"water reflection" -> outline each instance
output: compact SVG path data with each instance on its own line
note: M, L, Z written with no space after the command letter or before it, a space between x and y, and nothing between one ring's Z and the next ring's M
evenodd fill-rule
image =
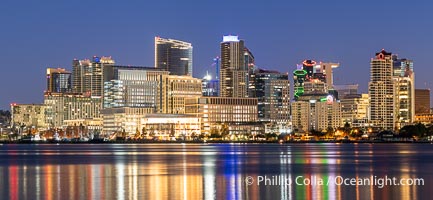
M428 199L432 188L433 173L429 170L433 167L433 150L431 145L413 144L296 144L289 145L269 144L250 144L180 145L148 144L144 145L1 145L0 150L0 196L9 199L163 199L335 199ZM362 179L372 177L422 178L426 181L424 186L407 185L378 187L371 185L356 185L350 186L339 185L332 182L338 177ZM268 177L270 185L258 181L259 176ZM249 175L255 182L250 185L244 181Z

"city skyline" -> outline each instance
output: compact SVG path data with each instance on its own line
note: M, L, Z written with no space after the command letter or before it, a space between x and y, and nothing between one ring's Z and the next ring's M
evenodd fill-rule
M7 28L0 34L3 47L0 51L0 56L4 62L3 75L0 80L1 88L0 109L8 109L11 102L24 103L41 103L46 83L43 77L46 67L72 69L71 60L75 58L82 59L93 55L104 56L112 56L118 64L129 65L153 66L154 49L153 38L157 36L177 39L191 43L194 47L194 55L193 76L199 78L203 77L210 68L213 58L219 54L219 46L223 35L234 34L245 40L256 59L256 64L261 68L289 72L293 71L298 63L305 59L327 62L338 62L342 67L335 71L335 84L359 84L361 92L366 93L369 79L370 59L382 48L414 61L416 77L416 88L431 88L432 84L429 77L429 56L433 50L431 39L433 23L429 20L432 14L428 11L429 3L411 4L393 3L390 9L384 9L389 5L385 2L376 3L372 1L357 4L335 3L307 3L243 4L239 2L232 3L228 6L222 2L218 4L201 3L184 5L166 2L150 4L154 6L165 5L173 13L163 17L153 16L149 4L135 2L128 5L120 5L113 3L101 4L94 2L79 6L75 3L56 3L45 5L29 2L27 8L19 7L16 2L8 2L6 6L0 8L0 19ZM236 21L231 11L244 7L248 10L261 8L263 12L254 15L242 16ZM117 9L120 15L102 14L101 15L87 14L87 7L94 6L107 10ZM180 23L169 20L173 15L182 14L178 8L186 7L185 20ZM215 11L220 8L226 8L221 20ZM114 27L112 32L98 31L100 27ZM76 31L83 34L72 34L68 32L70 26L76 27ZM392 16L390 20L383 22L381 17ZM72 6L78 8L72 12L67 10ZM308 8L312 15L302 14ZM364 15L367 8L371 16ZM146 8L149 13L138 11ZM399 15L394 15L398 10L402 10Z

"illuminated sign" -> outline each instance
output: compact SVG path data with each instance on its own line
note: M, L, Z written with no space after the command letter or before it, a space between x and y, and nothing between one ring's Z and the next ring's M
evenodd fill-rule
M238 36L228 35L227 36L223 36L223 42L239 42Z
M326 98L326 103L328 104L332 104L334 101L334 97L332 95L328 95Z

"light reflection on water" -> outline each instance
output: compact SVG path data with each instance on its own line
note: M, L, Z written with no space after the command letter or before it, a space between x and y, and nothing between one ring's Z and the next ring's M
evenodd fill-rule
M21 145L0 145L0 197L11 199L181 199L353 199L429 199L431 189L433 189L433 146L429 144L285 144L142 144L43 145ZM424 178L425 186L386 186L382 188L361 185L347 186L332 184L318 184L317 178L326 182L337 176L348 178L367 178L371 176L406 178ZM291 184L258 185L257 176L278 177L284 180L292 180ZM310 185L297 185L294 180L300 176L311 181ZM257 182L248 186L245 180L250 175Z

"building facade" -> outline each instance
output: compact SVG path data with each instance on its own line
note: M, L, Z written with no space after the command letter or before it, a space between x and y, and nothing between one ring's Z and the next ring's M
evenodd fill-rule
M159 37L155 37L155 67L159 69L163 69L170 72L170 75L185 75L192 76L193 68L193 48L191 44L183 41L171 39L167 39Z
M245 63L245 57L249 57L245 55L245 50L244 41L238 39L238 36L224 36L223 41L220 45L221 53L220 78L220 96L225 97L230 97L243 98L248 97L248 85L249 87L248 69Z
M361 127L366 126L366 123L368 123L369 100L369 98L368 94L352 94L343 96L345 97L340 99L343 124L348 123L353 127Z
M64 124L64 120L91 119L96 118L100 118L100 114L102 102L102 98L97 96L86 96L81 94L73 93L54 93L46 92L44 95L45 115L45 122L49 128L61 128Z
M370 64L371 68L370 71L369 94L370 100L370 116L371 122L374 126L377 131L384 130L394 130L395 126L396 119L395 102L395 84L393 78L393 65L392 54L383 50L376 54L375 58L372 58Z
M45 114L46 106L42 104L18 104L14 103L12 104L11 105L11 126L19 127L23 127L39 129L45 129L46 127L45 118Z
M430 113L430 89L415 89L415 113L416 115L421 114L426 114Z
M108 68L104 71L105 76L104 79L104 108L134 107L141 108L148 108L152 110L152 113L164 113L166 112L167 90L166 83L169 72L153 68L145 67L138 67L112 66L114 67Z
M261 69L257 69L254 73L255 80L254 81L254 86L252 89L254 92L253 96L258 98L258 119L261 121L270 122L280 124L287 126L289 122L290 116L290 82L288 79L288 74L275 71Z
M325 101L312 100L308 101L300 101L292 102L292 122L293 130L297 133L307 133L313 131L317 131L326 132L330 127L334 130L342 126L342 119L341 106L340 102L334 100L334 96L329 95Z
M152 113L154 111L150 108L140 108L122 107L117 108L104 108L101 113L103 120L103 127L102 132L105 134L110 134L118 132L122 132L124 131L129 134L135 134L136 130L140 128L141 120L144 116L144 115Z
M47 68L46 78L47 80L47 86L46 91L49 92L57 92L62 93L71 92L72 90L72 84L71 80L72 76L72 73L62 68Z
M165 96L167 97L165 107L166 113L173 114L185 114L185 98L193 98L202 96L202 84L201 79L194 78L190 76L185 76L169 75L165 81L166 85L166 90L167 92Z
M81 93L90 96L102 96L103 94L104 81L103 80L103 71L105 67L114 65L115 61L110 57L101 57L93 56L92 60L88 59L80 60L74 59L72 64L73 69L72 90L75 93Z
M238 130L238 132L242 131L246 134L256 134L258 129L261 129L257 123L258 119L257 114L257 98L238 98L216 97L200 97L198 98L189 98L185 99L185 113L194 115L201 118L201 129L203 134L209 134L212 128L214 128L222 124L227 124L231 130ZM236 128L242 125L246 130L240 130Z

